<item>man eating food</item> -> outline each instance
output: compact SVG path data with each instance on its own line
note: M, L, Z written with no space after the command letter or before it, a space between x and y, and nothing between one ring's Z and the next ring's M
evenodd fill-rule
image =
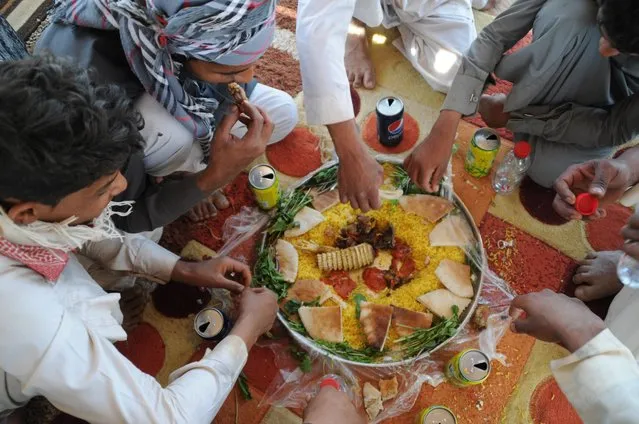
M224 277L230 272L241 273L244 284L252 279L248 267L227 257L189 264L145 237L119 233L111 220L112 215L126 215L130 202L110 202L128 186L120 171L131 154L141 148L138 114L120 88L94 85L86 71L48 57L0 63L0 249L0 316L5 324L0 328L0 421L35 396L43 396L62 411L91 422L168 423L210 423L227 396L246 361L247 353L259 336L271 327L277 312L276 296L266 289L252 289ZM137 368L116 350L112 342L126 339L116 293L107 294L79 263L76 251L110 269L148 275L163 281L178 281L195 286L228 288L240 296L238 318L230 334L202 358L175 371L167 388Z

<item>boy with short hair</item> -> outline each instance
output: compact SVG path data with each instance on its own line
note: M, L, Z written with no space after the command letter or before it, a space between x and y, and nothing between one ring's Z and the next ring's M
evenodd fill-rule
M45 58L0 63L0 314L0 373L0 420L38 394L46 397L56 408L91 422L133 422L210 423L226 398L247 359L247 353L260 335L271 327L277 312L276 296L268 290L249 288L224 278L228 272L240 272L246 284L252 279L248 267L227 257L189 264L146 238L118 233L109 217L117 213L111 200L126 188L127 182L119 171L131 155L140 148L139 117L122 91L112 86L95 86L86 72L67 63ZM177 281L198 286L227 288L241 296L238 318L230 334L201 360L173 372L171 383L164 389L152 377L141 372L115 349L111 342L126 339L116 293L107 294L86 272L75 256L75 250L112 269L150 275L164 281Z

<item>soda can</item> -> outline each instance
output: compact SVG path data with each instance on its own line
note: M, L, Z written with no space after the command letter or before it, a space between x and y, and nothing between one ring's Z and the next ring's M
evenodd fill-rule
M470 142L469 148L467 152L465 164L465 169L472 177L483 177L488 175L494 162L500 147L500 137L496 132L488 128L481 128L475 132Z
M253 167L249 173L249 185L254 194L259 207L265 210L269 210L275 207L279 201L280 189L279 179L274 168L266 164L261 164Z
M454 356L448 363L445 369L446 375L450 382L460 387L464 387L481 384L487 379L491 369L490 360L484 353L476 349L467 349Z
M457 420L455 416L451 410L444 406L439 405L435 405L425 409L419 414L417 419L416 424L456 424Z
M395 147L403 140L404 124L403 118L404 110L403 102L399 98L393 97L385 97L378 101L376 108L378 137L381 144L388 147Z
M221 340L228 335L231 329L231 321L221 310L211 307L207 307L198 312L194 319L194 329L197 334L204 339L208 340L217 341Z

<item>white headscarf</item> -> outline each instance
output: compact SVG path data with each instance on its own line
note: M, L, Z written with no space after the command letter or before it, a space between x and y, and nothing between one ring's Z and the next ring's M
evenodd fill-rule
M122 235L111 219L112 215L127 216L132 212L133 201L125 201L121 202L110 202L101 214L93 220L91 224L72 225L79 217L73 216L59 223L53 223L41 221L36 221L27 225L17 225L8 215L0 206L0 235L15 244L28 245L60 250L67 252L81 248L86 242L117 238L122 239ZM127 207L124 211L115 211L116 207Z

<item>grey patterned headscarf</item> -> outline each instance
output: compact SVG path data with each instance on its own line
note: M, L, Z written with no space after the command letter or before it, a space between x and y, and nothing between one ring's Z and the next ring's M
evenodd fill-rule
M185 90L183 82L179 76L181 64L173 58L219 61L228 64L249 63L258 59L264 52L272 40L275 24L275 9L277 0L147 0L144 6L144 0L57 0L53 21L105 30L119 30L123 48L130 66L148 93L154 97L200 141L205 158L209 154L211 138L215 130L214 113L219 104L215 99L200 97Z

